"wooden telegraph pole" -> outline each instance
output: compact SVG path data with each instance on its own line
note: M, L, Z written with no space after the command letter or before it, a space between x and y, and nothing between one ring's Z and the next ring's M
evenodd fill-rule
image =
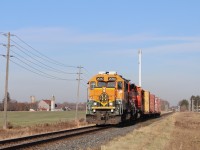
M10 33L9 31L7 37L8 35L7 53L6 58L7 59L6 64L6 74L5 87L5 91L4 106L4 110L3 121L4 119L3 124L3 129L7 129L7 110L8 96L8 80L9 66L10 51Z
M81 80L80 76L82 73L81 72L81 68L84 68L80 66L76 68L80 69L79 70L78 74L77 72L78 76L78 80L77 78L78 82L78 84L77 95L76 108L75 117L75 119L78 123L78 108L79 98L80 84L80 80Z

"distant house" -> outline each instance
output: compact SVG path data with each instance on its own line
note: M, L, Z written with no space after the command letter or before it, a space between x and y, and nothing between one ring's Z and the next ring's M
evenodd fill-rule
M51 100L41 100L38 104L38 110L41 111L50 111L51 109Z

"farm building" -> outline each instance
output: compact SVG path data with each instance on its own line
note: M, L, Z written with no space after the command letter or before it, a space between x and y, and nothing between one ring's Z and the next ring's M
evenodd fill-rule
M52 104L51 100L41 100L38 104L38 110L41 111L52 111L51 108L52 110L51 104Z

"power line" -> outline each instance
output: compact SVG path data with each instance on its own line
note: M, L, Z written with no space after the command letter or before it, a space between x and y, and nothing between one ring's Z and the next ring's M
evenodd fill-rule
M86 74L85 73L84 71L83 75L86 76L84 77L88 79L92 77Z
M51 77L56 79L65 80L65 79L60 78L46 73L28 64L22 60L17 57L13 57L15 58L24 64L35 70L44 74Z
M54 60L48 57L32 47L19 37L16 35L12 35L14 36L20 41L36 52L38 53L36 54L34 53L28 49L25 48L19 44L14 40L10 39L15 45L15 47L25 55L31 58L31 59L32 60L28 59L22 55L21 55L13 50L11 50L14 54L18 56L17 58L16 56L14 57L20 61L20 62L33 69L41 73L47 75L45 76L50 76L52 78L56 78L61 79L61 78L54 76L53 76L49 74L44 72L37 68L32 66L31 64L33 64L33 65L53 72L67 74L83 74L81 73L72 73L66 72L62 70L55 68L46 64L41 61L42 60L45 61L58 65L58 64L62 66L68 67L79 68L80 70L80 67L72 66L68 66L64 64ZM90 73L86 68L82 67L87 73ZM86 79L85 82L87 83ZM39 60L40 58L41 60ZM86 75L85 73L84 75ZM21 58L23 59L20 59ZM35 61L32 61L33 60Z
M81 82L80 84L85 87L87 87L85 88L89 87Z
M16 35L15 36L15 37L25 44L36 52L42 56L46 58L45 60L51 63L61 66L66 67L77 68L77 66L74 66L66 65L55 60L50 58L50 57L47 56L35 49L27 43L21 39L21 38Z
M91 77L92 75L92 73L88 71L84 66L83 69L89 74L90 74Z
M10 60L11 62L20 67L26 70L38 75L43 77L57 80L63 80L72 81L76 81L76 79L64 79L52 76L47 74L47 75L42 74L32 70L26 67L25 67L22 65L12 60Z
M21 55L16 53L14 50L9 50L11 51L16 55L31 63L41 68L51 71L58 73L69 74L78 74L76 73L70 73L62 71L55 69L57 70L53 69L50 69L53 67L45 67L38 64L30 60L29 60ZM46 66L46 65L45 64L45 66Z
M86 82L87 85L88 81L83 77L82 76L82 80Z
M64 74L77 74L77 73L69 73L55 68L45 64L46 64L33 57L30 55L29 54L20 48L18 46L22 47L16 43L18 46L15 45L15 46L17 49L26 55L29 56L31 59L33 59L41 64L44 66L45 66L51 69L51 70L54 70L61 73L64 73ZM22 48L23 48L23 47Z

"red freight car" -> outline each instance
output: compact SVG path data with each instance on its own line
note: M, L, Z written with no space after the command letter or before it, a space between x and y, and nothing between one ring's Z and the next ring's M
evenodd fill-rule
M151 94L150 95L150 113L154 114L155 112L155 95Z
M161 113L161 106L160 99L157 97L155 97L155 114L160 115Z
M138 110L138 115L139 117L143 115L144 113L144 102L143 97L144 97L143 93L143 89L141 87L137 86L136 85L137 94L136 103L137 105L136 106Z

